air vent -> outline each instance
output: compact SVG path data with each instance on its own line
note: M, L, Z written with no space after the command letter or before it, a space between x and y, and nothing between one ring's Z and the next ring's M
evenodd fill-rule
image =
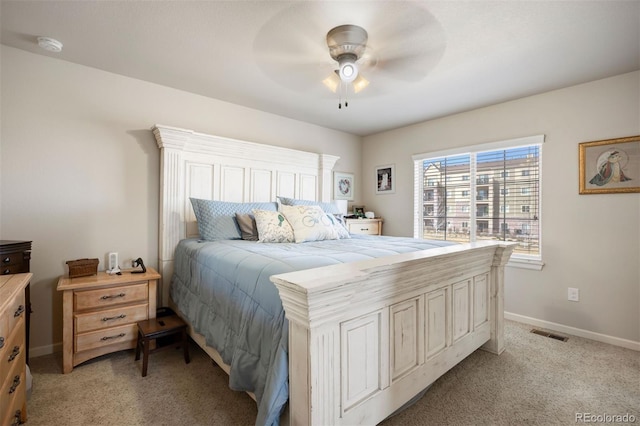
M563 336L555 334L545 331L536 329L532 329L531 332L532 333L542 336L547 337L561 341L566 342L568 339L568 337Z

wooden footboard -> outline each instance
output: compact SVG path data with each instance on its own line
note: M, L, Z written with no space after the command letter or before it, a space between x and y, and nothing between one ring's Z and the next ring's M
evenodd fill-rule
M279 291L290 326L289 355L290 416L292 425L346 425L379 423L459 362L480 347L497 354L504 350L503 311L504 267L513 250L512 244L499 242L480 242L404 254L271 276Z

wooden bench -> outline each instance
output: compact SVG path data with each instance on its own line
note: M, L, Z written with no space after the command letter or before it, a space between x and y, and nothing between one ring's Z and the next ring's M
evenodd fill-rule
M188 339L186 330L187 326L185 322L176 315L171 315L137 322L138 330L138 334L135 357L136 361L140 359L140 351L142 348L143 354L143 359L142 376L146 378L148 365L148 357L150 352L150 344L152 340L181 334L181 345L183 349L185 364L190 362L188 347ZM154 351L163 347L158 346Z

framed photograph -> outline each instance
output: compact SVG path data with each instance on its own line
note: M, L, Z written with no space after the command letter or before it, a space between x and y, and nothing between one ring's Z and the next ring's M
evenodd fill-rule
M638 136L579 143L579 194L626 193L635 193L640 192L640 135Z
M357 216L358 217L364 217L365 215L365 207L363 206L358 206L354 205L353 208L353 215Z
M376 166L376 194L386 194L395 192L395 165L391 164L391 165Z
M354 198L354 175L351 173L338 172L334 172L334 199L339 200L348 200L352 201Z

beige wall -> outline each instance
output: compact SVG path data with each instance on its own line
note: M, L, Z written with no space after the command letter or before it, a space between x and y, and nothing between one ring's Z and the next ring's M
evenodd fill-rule
M157 266L159 182L159 152L150 128L156 123L191 129L204 133L340 156L336 169L360 174L361 141L359 137L153 84L2 46L1 55L1 137L2 151L0 179L0 239L33 239L32 268L32 350L34 355L50 352L62 339L61 298L56 289L57 277L66 272L65 261L85 257L100 258L100 269L104 269L108 251L119 251L122 266L133 258L142 257L149 266Z
M439 119L364 138L364 145L358 137L266 113L2 46L1 50L0 215L0 239L33 239L33 295L32 354L49 353L61 340L61 299L55 288L58 276L66 271L65 261L82 257L98 257L104 270L106 252L118 251L122 260L141 256L151 266L157 266L157 228L159 153L149 128L156 123L188 128L211 134L341 156L335 169L355 173L357 202L385 217L384 234L412 236L413 180L411 158L413 154L542 133L547 136L543 152L543 254L546 265L541 272L507 268L507 312L640 343L640 194L578 195L578 142L640 134L640 73L637 72ZM398 174L396 194L376 196L373 177L375 165L394 163ZM580 303L565 300L568 286L580 288Z
M578 195L578 143L640 134L640 72L614 77L422 123L364 138L361 187L365 206L385 218L384 230L387 235L411 236L413 231L413 173L411 156L415 154L539 134L547 135L543 148L542 227L544 269L540 271L506 268L506 311L514 314L640 343L640 194ZM397 187L395 194L376 195L373 177L375 165L396 163ZM567 287L577 287L580 291L580 302L567 302ZM640 182L640 175L633 177Z

